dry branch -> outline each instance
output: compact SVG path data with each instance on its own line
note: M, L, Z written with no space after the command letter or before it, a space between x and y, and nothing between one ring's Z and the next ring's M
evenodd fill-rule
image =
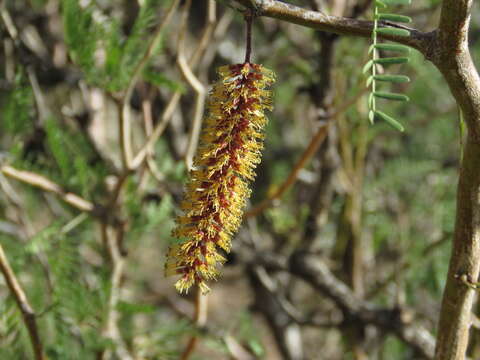
M10 166L6 165L0 168L0 171L7 176L17 180L31 185L47 192L53 193L59 196L62 200L76 208L83 211L92 212L95 208L94 204L73 193L65 191L62 187L48 179L38 174L28 171L18 170Z
M22 315L24 322L29 334L33 349L35 358L37 360L46 360L43 350L42 342L41 342L36 321L36 316L20 284L7 259L2 246L0 244L0 269L6 281L8 287Z

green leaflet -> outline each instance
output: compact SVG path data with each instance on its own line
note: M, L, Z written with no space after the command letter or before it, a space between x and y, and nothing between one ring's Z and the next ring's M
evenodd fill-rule
M411 0L382 0L382 2L388 6L389 5L409 5L411 4Z
M378 13L375 18L378 20L385 20L389 21L406 23L410 23L412 20L411 18L407 16L394 14L386 13Z
M379 81L397 83L405 83L410 82L410 78L408 76L402 75L376 75L374 76L372 75L367 79L366 86L369 87L374 80Z
M402 75L376 75L375 77L374 75L374 80L390 82L397 83L403 83L410 82L410 78L408 76Z
M409 101L409 97L405 95L396 93L383 92L375 91L377 92L373 92L373 95L378 98L381 98L389 100L400 101Z
M397 36L406 37L410 35L410 31L404 29L394 28L380 28L375 31L380 34L385 35Z
M383 120L397 130L403 132L404 130L404 126L392 117L388 115L381 111L378 110L374 112L374 116L379 118Z
M383 58L375 59L374 62L376 64L388 65L395 64L401 64L409 62L409 58L405 57L389 57L387 58Z
M363 73L367 73L371 69L373 64L374 64L374 61L373 60L369 60L364 66L362 71Z
M383 43L381 44L372 44L369 49L369 53L371 54L372 53L374 49L386 51L391 51L405 53L409 54L411 49L407 46L399 44L395 44Z

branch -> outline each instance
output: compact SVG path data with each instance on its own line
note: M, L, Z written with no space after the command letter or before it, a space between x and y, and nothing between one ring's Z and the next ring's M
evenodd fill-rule
M366 324L371 324L375 325L384 331L394 333L407 344L415 349L425 358L429 359L433 358L435 341L431 334L425 329L419 326L412 324L406 320L404 310L397 308L389 309L381 308L369 302L358 299L353 293L343 282L336 278L324 263L317 256L304 253L296 253L290 258L288 268L291 273L301 278L334 302L344 313L348 318L352 318Z
M95 208L94 204L86 200L75 194L66 191L57 184L46 178L38 174L32 172L19 170L7 165L0 167L0 171L7 176L39 188L47 192L53 193L59 196L62 200L80 210L88 212L92 212Z
M207 91L204 85L197 78L188 64L185 52L185 35L188 24L188 17L191 4L191 0L188 0L184 5L182 17L182 23L178 43L177 63L184 78L196 93L195 108L193 119L188 140L187 149L185 155L185 161L188 169L192 169L193 158L197 148L201 127L205 101ZM215 19L216 7L214 2L210 1L208 10L209 18L212 17L213 23L207 20L207 26L214 23Z
M473 0L444 0L442 4L441 17L439 27L439 38L442 44L454 51L468 51L468 30L470 21L471 7L473 3ZM455 58L452 55L451 58Z
M103 336L111 340L115 345L114 350L110 349L103 349L98 356L99 359L108 359L113 350L118 357L124 360L133 360L133 356L129 352L123 340L118 324L120 320L120 315L117 308L120 298L121 286L121 282L124 270L125 263L124 256L121 251L119 241L120 233L124 231L122 227L115 229L102 222L101 227L102 240L108 251L108 255L111 262L110 287L110 292L108 302L108 307L106 315L105 325L103 331Z
M323 31L344 35L353 36L370 37L372 33L373 25L372 21L358 20L349 18L327 15L321 12L309 10L286 3L275 0L224 0L230 2L235 1L247 8L254 10L258 16L264 16L278 19ZM395 24L390 22L380 21L379 27L398 27L410 30L410 36L406 37L386 35L381 35L382 38L413 47L426 55L430 46L432 37L432 33L427 33ZM458 0L451 0L454 2Z
M199 329L203 329L205 326L207 321L208 305L208 295L203 295L199 288L197 288L195 298L195 307L193 319L195 326ZM196 347L198 340L198 336L196 333L191 336L179 360L189 360Z
M304 152L293 168L286 180L270 195L253 208L244 213L244 218L247 218L258 215L273 204L274 200L279 198L296 182L298 175L318 149L323 142L327 135L330 122L328 124L322 125L314 136Z
M43 347L39 335L38 329L34 312L8 261L1 245L0 246L0 270L3 274L9 289L21 313L29 334L36 360L46 360L43 351Z
M182 94L180 90L176 90L171 97L160 118L160 120L154 128L152 133L147 136L147 140L135 157L132 162L132 168L135 169L143 163L148 154L153 148L157 140L161 136L172 116L178 104ZM188 68L191 70L197 65L205 49L210 45L214 27L216 26L216 9L212 9L212 5L209 4L209 10L207 13L207 24L197 45L187 64Z
M333 302L343 313L346 321L359 321L363 326L374 325L385 333L392 333L399 337L403 342L417 351L424 358L429 359L433 358L435 343L434 337L425 328L412 323L410 311L398 307L392 308L380 307L371 302L359 299L345 283L337 278L329 269L327 265L316 255L305 252L297 252L287 258L277 254L263 251L252 253L246 252L248 268L253 268L254 264L262 266L271 271L283 271L288 272L300 278L308 283L320 293Z
M280 198L296 181L301 170L306 166L308 162L322 144L327 135L329 126L339 115L348 110L350 106L358 101L365 93L367 89L364 89L351 99L342 104L333 114L329 116L329 122L319 128L316 133L312 138L306 149L297 162L287 178L277 189L277 190L270 195L254 207L245 213L244 218L248 218L254 216L256 216L272 205L275 200Z
M164 28L170 21L180 0L174 0L171 4L164 17L157 27L152 36L146 51L139 63L137 64L121 102L119 132L120 130L120 141L122 153L122 159L124 167L127 170L131 169L132 165L133 152L132 148L131 129L130 101L136 84L145 66L150 60L159 41Z

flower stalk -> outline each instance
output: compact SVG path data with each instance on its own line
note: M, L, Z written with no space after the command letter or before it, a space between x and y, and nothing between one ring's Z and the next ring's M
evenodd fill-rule
M220 78L211 91L208 106L208 114L203 128L198 151L194 159L194 164L181 206L183 214L176 219L177 225L173 232L174 237L180 239L177 243L170 246L167 256L166 275L181 275L175 286L179 292L187 292L191 286L198 285L203 294L209 291L207 280L216 279L219 273L217 268L226 261L224 254L231 250L231 239L240 226L244 208L251 191L248 186L255 177L254 169L258 165L263 147L264 129L267 119L263 111L272 109L271 94L266 88L274 82L274 73L260 65L246 61L245 63L220 67L218 71Z

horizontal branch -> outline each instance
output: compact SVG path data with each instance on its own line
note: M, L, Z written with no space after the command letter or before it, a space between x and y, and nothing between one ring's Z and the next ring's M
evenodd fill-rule
M259 16L264 16L282 20L322 31L351 36L370 37L373 29L373 22L329 15L317 11L313 11L275 0L226 0L239 3L245 7L253 10ZM409 30L410 36L399 36L379 34L379 37L412 47L427 55L433 38L432 33L428 33L389 22L379 21L379 27L396 27Z

